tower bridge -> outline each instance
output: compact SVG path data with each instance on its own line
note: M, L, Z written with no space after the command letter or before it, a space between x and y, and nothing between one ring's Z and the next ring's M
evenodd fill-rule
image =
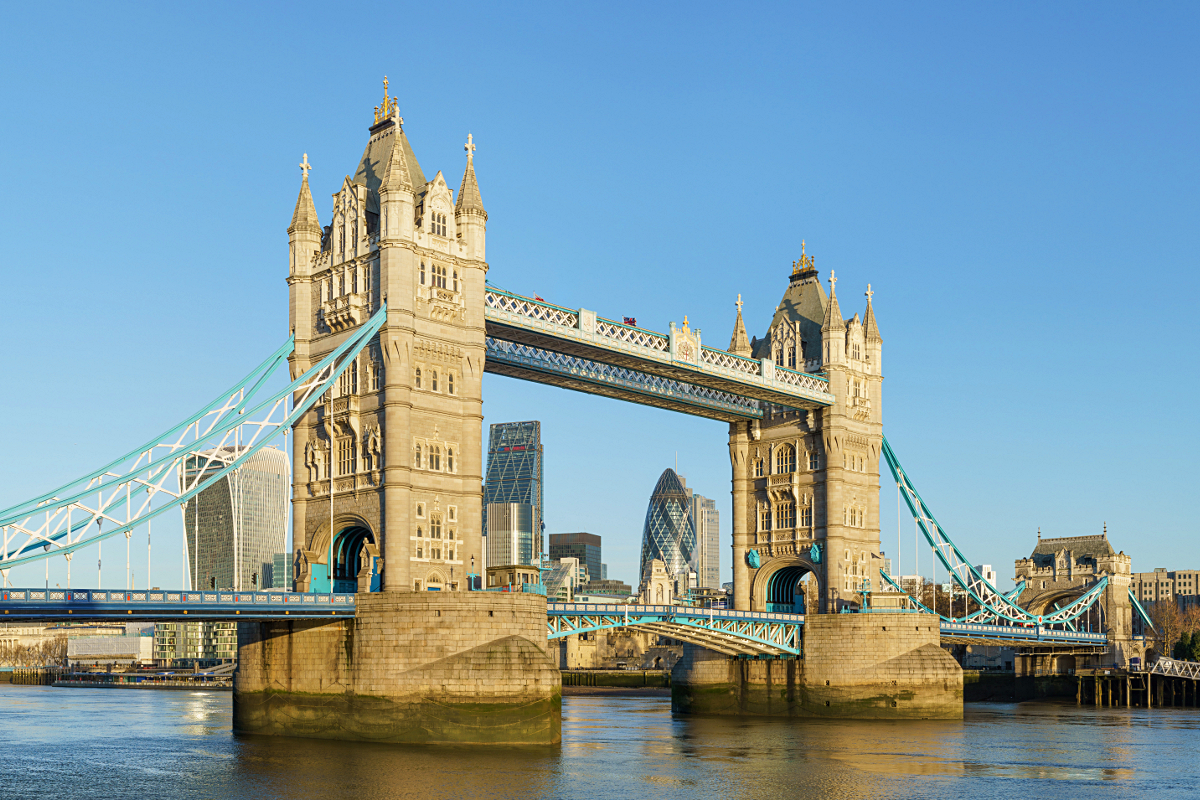
M1120 560L1094 571L1073 596L1061 592L1052 607L1030 611L982 579L932 515L882 435L882 339L868 283L864 311L843 317L832 270L827 292L805 247L787 274L784 295L762 337L748 335L739 299L728 349L711 348L686 318L663 334L499 289L487 280L486 222L471 136L457 194L440 171L427 180L386 87L357 166L334 193L329 223L322 225L311 194L307 153L288 235L289 341L243 379L184 422L87 476L0 512L0 572L58 556L69 559L81 549L119 538L195 501L202 473L211 481L228 474L277 437L290 437L297 597L244 591L139 593L97 590L96 597L12 589L0 603L8 616L223 616L241 621L234 726L245 731L398 741L557 741L559 678L547 642L584 631L636 625L689 643L675 679L679 710L729 711L702 698L741 696L740 714L761 700L764 714L947 717L961 716L961 670L939 645L945 641L1087 648L1119 661L1133 656ZM535 595L475 591L482 571L482 376L484 371L726 422L733 502L734 609L718 612L651 606L607 608L552 604ZM962 617L940 615L888 587L890 576L880 573L879 475L886 462L929 548L974 604ZM187 472L184 462L214 452L238 455ZM1080 622L1096 607L1110 623L1094 631ZM283 390L266 390L271 374L287 369ZM792 693L782 707L772 688L783 681ZM815 585L816 601L806 609L804 579Z

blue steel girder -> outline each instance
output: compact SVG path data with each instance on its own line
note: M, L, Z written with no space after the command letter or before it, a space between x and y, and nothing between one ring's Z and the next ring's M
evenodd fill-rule
M582 633L610 629L637 627L701 646L729 655L772 656L797 656L800 652L803 615L726 611L669 606L607 605L562 603L549 603L547 633L549 640Z
M777 366L769 359L756 360L700 345L698 332L673 328L667 335L601 318L587 309L570 309L488 287L485 293L485 332L492 337L676 381L791 408L814 409L832 405L834 398L824 377Z
M681 382L655 375L488 336L486 340L485 371L506 376L613 398L728 422L762 418L763 412L757 400L701 386Z
M970 644L1016 646L1105 647L1108 641L1107 634L1082 631L1063 630L1037 625L1003 625L947 620L943 619L940 626L941 642L945 644Z
M298 593L283 591L193 591L171 590L113 591L38 588L0 590L0 619L9 620L81 621L103 619L168 621L173 620L204 620L321 619L353 617L355 610L355 594Z

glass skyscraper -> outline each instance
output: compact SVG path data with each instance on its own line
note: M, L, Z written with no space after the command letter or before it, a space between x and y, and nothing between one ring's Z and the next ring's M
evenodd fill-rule
M203 490L185 504L183 511L189 578L193 588L248 590L265 587L273 575L275 554L284 552L290 495L290 467L288 457L282 450L264 446L241 466L209 486L211 477L233 461L241 451L236 447L230 446L189 454L184 461L183 488L192 487L198 475Z
M696 494L692 495L692 517L697 547L697 573L699 586L716 589L720 588L719 521L719 513L714 500Z
M553 561L574 557L587 567L589 581L605 580L606 575L601 561L602 555L602 541L600 536L584 532L578 533L549 534L549 557Z
M641 552L640 573L643 578L651 561L657 559L664 561L668 574L679 576L696 571L696 533L692 518L692 498L679 475L672 469L667 469L661 475L651 495L645 519Z
M490 428L484 496L484 529L488 536L487 563L488 567L517 565L536 565L540 563L543 551L543 450L540 438L540 421L492 424ZM501 562L497 558L515 558L515 561Z

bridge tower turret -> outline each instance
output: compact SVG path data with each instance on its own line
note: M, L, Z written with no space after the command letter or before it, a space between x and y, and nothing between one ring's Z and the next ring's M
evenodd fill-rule
M882 345L869 290L865 319L842 317L836 293L836 276L831 272L829 296L825 294L812 258L802 251L766 337L752 341L753 357L775 361L776 366L823 374L836 400L829 408L807 411L766 406L761 422L731 424L730 445L733 468L735 608L753 610L833 612L846 605L859 603L861 590L878 588L879 526L878 495L882 438L880 365ZM810 572L815 578L805 598L800 595L798 583Z
M395 99L388 95L385 79L385 97L368 129L369 139L357 169L334 194L332 222L318 235L317 254L302 282L296 279L292 288L297 347L293 370L316 362L387 303L387 320L376 341L360 354L326 398L295 426L294 540L297 550L296 586L300 590L464 591L470 573L482 572L481 524L482 426L481 380L484 355L484 279L482 207L469 149L461 213L441 171L427 181L407 138Z

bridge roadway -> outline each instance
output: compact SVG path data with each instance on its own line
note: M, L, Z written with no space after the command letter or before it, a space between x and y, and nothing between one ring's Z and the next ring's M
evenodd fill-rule
M173 590L105 591L74 589L7 589L0 591L0 608L6 621L38 620L55 621L116 620L143 621L210 620L323 619L355 615L355 595L346 593L325 594L272 591L177 591ZM757 657L787 657L801 654L804 615L670 606L607 604L547 603L547 636L552 640L580 633L631 627L644 629L730 655ZM941 627L942 643L1051 648L1104 647L1108 641L1104 633L1053 629L1039 626L1002 626L942 620Z

